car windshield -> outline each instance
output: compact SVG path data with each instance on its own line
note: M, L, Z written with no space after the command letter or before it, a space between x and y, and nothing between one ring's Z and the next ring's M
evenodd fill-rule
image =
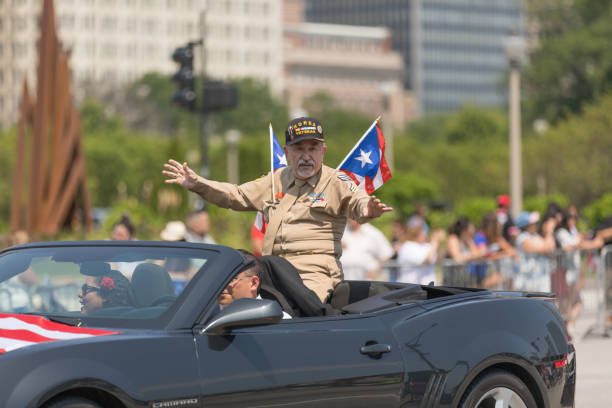
M204 270L211 252L199 249L164 246L155 247L139 246L116 246L108 245L52 246L33 247L7 251L0 255L0 313L36 314L45 316L92 317L131 319L152 319L161 315L177 301L199 271Z

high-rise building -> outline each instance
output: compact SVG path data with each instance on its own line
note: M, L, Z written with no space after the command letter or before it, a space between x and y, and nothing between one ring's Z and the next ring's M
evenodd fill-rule
M115 87L135 79L150 71L171 74L178 68L170 57L175 48L205 36L206 75L220 79L249 76L268 82L279 95L282 88L282 0L55 0L56 26L64 47L71 50L70 64L75 93L78 98L82 83L94 84L98 90L106 86ZM23 78L27 77L32 90L35 84L39 16L42 10L42 0L0 1L0 126L13 124L16 120ZM195 48L195 70L201 72L201 52Z
M391 34L389 29L382 27L370 27L334 24L306 23L303 19L300 0L285 0L284 56L285 98L294 117L304 110L304 103L315 94L323 92L330 96L336 105L346 109L359 111L374 118L381 113L385 124L401 125L414 118L414 102L411 94L402 88L402 75L404 67L401 55L390 48Z
M508 64L504 54L503 43L512 30L522 32L521 0L306 0L306 21L316 22L390 27L393 34L392 47L402 53L405 62L404 87L414 90L421 112L446 111L455 109L467 103L489 106L500 106L505 102L503 80Z

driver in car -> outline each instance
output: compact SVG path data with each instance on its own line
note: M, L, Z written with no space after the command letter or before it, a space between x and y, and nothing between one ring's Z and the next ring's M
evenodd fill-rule
M110 270L105 275L92 276L88 276L79 293L79 300L81 304L81 312L84 314L90 314L103 308L122 306L132 306L130 295L130 283L128 279L118 271Z
M220 295L219 299L219 303L222 309L234 301L241 298L263 299L259 293L261 282L260 273L261 275L261 267L258 260L252 255L250 256L244 255L251 266L237 274L230 282ZM283 310L283 319L289 319L293 317Z

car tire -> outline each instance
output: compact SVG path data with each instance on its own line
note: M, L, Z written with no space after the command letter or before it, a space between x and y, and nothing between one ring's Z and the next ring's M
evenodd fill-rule
M536 402L529 388L516 376L506 371L496 369L492 370L477 378L467 389L459 405L462 408L478 408L495 407L498 401L504 401L504 407L517 408L537 408Z
M54 400L50 403L45 405L44 408L103 408L98 404L88 399L80 397L74 396L69 396Z

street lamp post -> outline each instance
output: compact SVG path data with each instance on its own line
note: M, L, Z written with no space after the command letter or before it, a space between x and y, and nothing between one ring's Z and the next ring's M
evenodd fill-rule
M235 184L239 184L239 159L238 144L240 140L241 136L241 132L235 129L231 129L226 132L227 150L227 168L228 182Z
M392 103L391 101L398 89L397 83L390 81L383 81L380 85L380 90L382 94L383 102L383 110L386 118L383 121L383 133L385 137L386 151L386 160L389 167L393 172L394 166L393 130L392 121Z
M505 40L504 49L510 65L509 90L509 124L510 166L510 179L511 213L514 218L517 218L522 209L522 176L521 153L521 130L520 107L520 66L524 54L525 44L523 39L517 35L512 35Z

